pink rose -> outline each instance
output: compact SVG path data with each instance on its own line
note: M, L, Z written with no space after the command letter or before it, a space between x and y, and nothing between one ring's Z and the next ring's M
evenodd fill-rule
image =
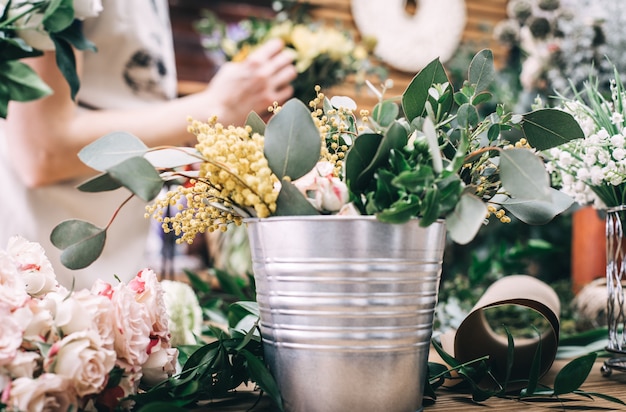
M23 306L29 297L26 291L26 286L23 279L20 277L12 257L4 251L0 251L0 305L4 304L13 309Z
M116 357L115 352L102 348L100 344L100 339L97 333L93 331L74 332L66 336L51 347L43 368L48 372L64 376L70 380L78 396L82 397L98 393L105 387L108 380L108 375L115 365Z
M42 356L36 351L22 351L17 352L16 356L11 363L6 367L11 377L18 378L20 377L33 378L35 371L38 367L39 362L43 360Z
M108 349L114 350L115 333L114 328L115 320L113 314L113 305L110 299L105 296L100 295L96 295L87 290L82 290L77 292L73 295L75 299L85 310L89 315L91 322L90 328L97 331L102 341L102 346Z
M18 378L13 381L10 388L5 390L2 395L2 401L15 410L32 412L77 410L78 406L75 392L72 389L70 381L64 377L59 375L44 373L36 379L26 378Z
M336 212L340 210L349 200L349 193L346 184L337 177L333 175L333 165L328 162L319 162L311 171L301 178L293 182L293 183L307 198L312 205L319 211Z
M2 319L2 325L0 335L0 366L5 366L10 364L15 358L23 340L23 332L22 328L15 317L14 318L6 306L4 307L0 307L0 319Z
M17 319L18 323L23 326L24 340L33 344L36 342L51 342L57 339L53 327L54 325L52 315L42 302L31 298L23 307L17 309L13 312L13 316Z
M56 289L57 283L56 277L52 265L47 257L43 248L39 243L31 242L19 236L15 236L9 239L7 249L7 253L14 259L18 273L24 280L27 293L34 297L40 297Z
M135 293L128 288L123 284L119 284L114 290L111 299L115 322L114 326L115 336L115 342L114 346L120 360L126 362L128 367L132 369L139 368L148 358L149 353L151 326L152 323L148 309L142 304L135 301Z
M168 323L169 319L164 299L164 292L155 272L150 269L144 269L133 279L128 284L128 288L132 290L135 294L135 300L144 305L148 311L152 328L151 333L162 338L169 340L169 332Z
M142 368L143 376L141 382L150 387L155 385L173 375L176 370L176 365L178 354L178 350L170 347L163 347L152 351L148 359L144 364Z

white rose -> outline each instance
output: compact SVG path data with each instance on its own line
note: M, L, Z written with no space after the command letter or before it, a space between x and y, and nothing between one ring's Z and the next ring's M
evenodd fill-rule
M73 333L66 336L51 347L44 365L45 371L67 377L71 382L79 397L99 393L106 385L109 373L115 365L116 357L115 352L102 348L100 344L100 339L97 333L93 331L86 331Z
M178 354L178 350L174 348L161 348L158 350L153 350L147 360L142 367L142 372L143 376L141 382L150 387L155 385L173 375L176 370L176 365Z
M25 377L28 378L33 378L35 371L38 367L38 361L43 360L41 355L36 351L18 351L17 355L7 368L10 375L15 378Z
M329 176L327 177L318 177L318 194L321 210L332 212L338 211L349 201L349 192L346 184L338 178Z
M340 210L343 205L347 203L349 199L349 195L347 187L340 179L332 175L333 169L333 165L328 162L319 162L309 173L293 182L293 183L318 211L336 212Z
M135 293L135 300L143 305L149 313L151 325L151 333L156 336L169 340L169 333L167 309L163 297L164 293L157 276L153 270L148 269L144 269L133 279L128 284L128 288Z
M115 334L114 327L113 306L110 299L105 296L95 295L86 289L75 293L73 296L89 314L91 321L90 327L98 332L102 341L102 346L108 349L114 349Z
M29 296L26 291L26 287L22 278L20 277L13 260L5 251L0 251L0 305L4 304L9 306L11 309L15 309L24 305L29 298Z
M60 295L56 293L49 293L45 299L50 308L53 315L55 325L64 336L75 332L84 331L91 329L92 323L92 319L91 315L85 306L75 298L74 293L69 296Z
M5 403L16 410L32 412L37 412L55 410L61 411L78 410L78 406L75 392L73 391L69 380L59 375L44 373L36 379L24 378L18 378L13 381L9 393L9 400Z
M102 5L101 0L74 0L73 5L74 6L75 18L82 20L86 18L97 17L102 10Z
M201 336L202 320L202 310L199 304L197 296L189 284L180 281L162 280L161 285L165 292L164 297L165 304L169 318L169 327L171 335L171 345L176 346L196 343L196 336Z
M10 364L15 358L23 340L23 331L17 319L11 315L9 310L5 305L0 311L0 317L2 320L2 331L0 334L0 366L5 366Z
M23 277L27 293L34 297L40 297L56 289L57 283L56 276L51 263L47 257L43 248L39 243L31 242L20 236L15 236L9 239L7 250L8 254L15 260L18 273Z
M40 342L50 342L56 339L56 335L53 329L54 324L52 316L50 312L41 301L37 300L31 299L21 308L16 309L12 315L17 319L19 324L23 325L24 335L24 340L31 343Z
M135 294L123 284L119 284L114 290L111 300L113 306L115 323L114 327L115 335L115 349L119 358L127 363L133 369L141 366L147 360L150 343L151 321L149 313L146 307L135 300Z

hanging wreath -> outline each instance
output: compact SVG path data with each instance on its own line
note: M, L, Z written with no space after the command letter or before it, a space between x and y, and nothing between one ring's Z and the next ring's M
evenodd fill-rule
M351 9L356 26L362 35L377 38L376 54L384 61L398 70L413 72L418 71L435 58L439 57L443 63L451 58L458 47L466 24L466 9L465 0L416 0L417 6L415 13L409 13L406 8L407 0L389 0L383 1L361 0L351 0Z

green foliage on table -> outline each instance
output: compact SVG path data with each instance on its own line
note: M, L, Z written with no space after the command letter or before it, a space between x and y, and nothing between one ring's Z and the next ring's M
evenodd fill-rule
M213 333L218 338L207 344L183 347L179 348L186 359L180 373L165 380L156 385L128 398L134 402L133 410L140 412L163 410L186 410L198 406L199 402L227 398L233 395L233 391L241 385L253 381L261 390L261 394L266 393L282 411L282 403L276 382L265 365L262 344L257 323L251 329L244 329L240 325L245 325L248 315L258 319L258 307L252 302L241 302L231 305L230 310L232 314L239 314L232 317L228 331L212 327Z
M429 362L429 377L426 383L425 398L435 401L437 397L436 390L445 385L446 380L460 379L461 383L456 382L451 390L469 393L475 402L483 402L493 397L497 397L515 400L532 399L536 401L556 399L564 400L563 395L573 394L591 399L595 397L626 406L625 402L617 398L597 392L588 392L580 389L591 371L598 354L593 352L582 355L568 362L556 375L552 387L540 383L541 353L541 341L537 347L530 369L528 379L509 381L513 365L514 349L514 341L511 333L507 330L508 347L507 354L507 372L503 381L499 381L492 372L489 363L489 355L464 363L460 362L452 356L444 351L440 344L433 339L433 346L446 365ZM453 378L452 372L456 372L459 378Z

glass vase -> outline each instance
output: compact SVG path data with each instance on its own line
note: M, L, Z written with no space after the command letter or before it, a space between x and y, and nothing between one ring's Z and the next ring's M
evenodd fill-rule
M607 294L607 313L608 341L606 349L614 355L605 362L601 372L606 376L610 375L612 369L626 371L626 337L624 330L626 320L624 308L624 297L623 282L626 270L624 234L624 223L626 223L626 205L608 208L606 212L606 272Z

